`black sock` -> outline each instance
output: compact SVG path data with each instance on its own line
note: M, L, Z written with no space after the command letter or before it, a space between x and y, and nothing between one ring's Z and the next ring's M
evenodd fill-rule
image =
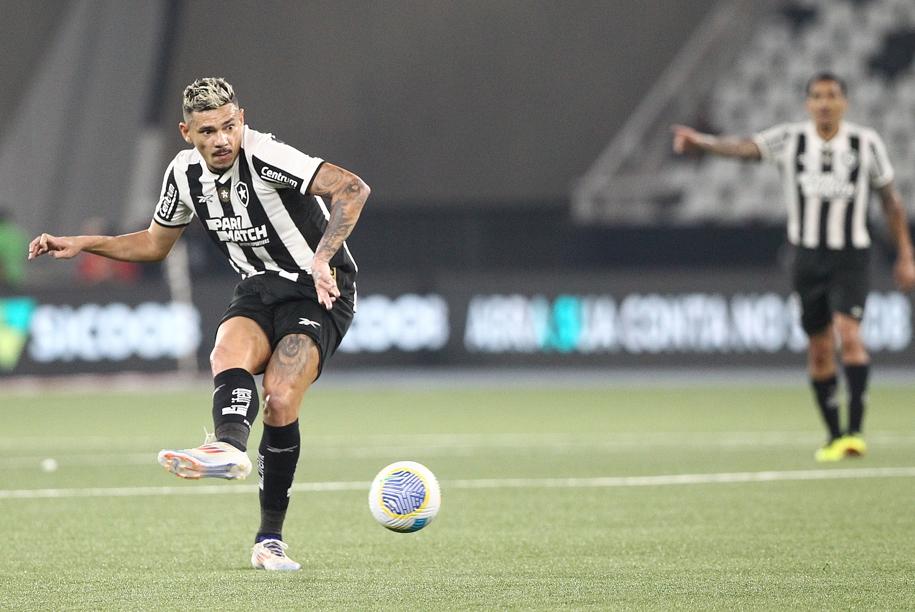
M860 433L865 409L865 400L869 375L869 364L846 365L844 367L848 391L849 424L848 432L852 434L856 434Z
M828 378L821 380L811 379L811 383L813 388L818 406L825 423L829 431L831 441L842 436L839 421L839 413L836 399L837 379L834 374Z
M282 528L289 502L289 492L292 485L300 450L300 436L298 420L285 426L275 427L265 424L258 456L258 470L261 484L259 493L261 513L261 522L257 537L274 535L281 539Z
M216 439L233 445L240 450L245 451L250 428L257 415L259 407L259 400L255 381L251 373L241 368L232 368L219 373L214 377L213 416Z

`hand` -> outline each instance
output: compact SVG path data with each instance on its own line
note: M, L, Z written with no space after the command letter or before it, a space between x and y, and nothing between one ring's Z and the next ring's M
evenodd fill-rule
M915 259L911 256L898 256L894 268L894 277L897 287L903 291L909 291L915 288Z
M707 141L707 136L687 126L679 125L674 124L671 128L673 135L673 149L675 153L680 154L696 152L703 150L703 144Z
M32 240L29 245L28 256L29 260L34 259L44 254L48 253L56 259L68 259L77 255L83 249L74 237L57 237L43 232L41 235Z
M312 269L311 274L314 281L317 295L319 303L324 306L327 310L331 310L334 302L340 294L340 292L327 261L315 258L312 263Z

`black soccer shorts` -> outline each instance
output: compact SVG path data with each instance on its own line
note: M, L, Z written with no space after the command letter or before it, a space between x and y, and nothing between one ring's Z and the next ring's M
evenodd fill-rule
M355 283L344 283L344 289L329 312L318 302L315 289L309 278L298 283L273 274L261 274L244 279L236 286L231 304L223 315L220 324L233 317L240 316L253 319L263 330L274 350L284 336L291 334L303 334L311 338L317 346L320 358L317 377L321 374L325 362L331 357L338 347L350 325L354 314L355 292Z
M801 323L808 336L821 332L831 323L833 313L842 313L859 321L863 320L865 303L870 287L870 249L858 249L831 250L827 249L808 249L798 247L795 251L793 270L793 287L800 298L802 312Z

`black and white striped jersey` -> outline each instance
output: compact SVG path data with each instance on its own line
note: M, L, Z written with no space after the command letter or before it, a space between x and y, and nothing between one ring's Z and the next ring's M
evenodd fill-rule
M812 121L778 125L753 136L763 159L777 164L781 173L787 205L788 226L787 230L789 243L807 248L826 248L835 250L847 248L867 249L871 243L868 227L868 208L872 191L884 187L893 180L894 172L882 140L872 129L846 122L842 123L836 135L827 142L820 138Z
M327 225L330 212L322 198L306 193L323 160L306 155L294 148L275 140L271 134L261 133L245 126L241 150L233 166L219 175L211 172L195 148L179 152L166 170L159 202L154 215L155 222L168 227L187 226L195 215L234 269L244 278L259 274L272 273L294 281L311 281L310 276L314 252ZM345 242L329 264L339 274L353 276L358 268Z

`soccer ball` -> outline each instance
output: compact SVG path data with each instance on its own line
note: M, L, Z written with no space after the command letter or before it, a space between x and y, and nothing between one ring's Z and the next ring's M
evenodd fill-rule
M368 497L369 507L374 518L384 527L397 532L415 532L429 524L438 513L441 503L441 495L439 485L435 476L429 469L418 463L410 461L398 461L383 468L373 480Z

